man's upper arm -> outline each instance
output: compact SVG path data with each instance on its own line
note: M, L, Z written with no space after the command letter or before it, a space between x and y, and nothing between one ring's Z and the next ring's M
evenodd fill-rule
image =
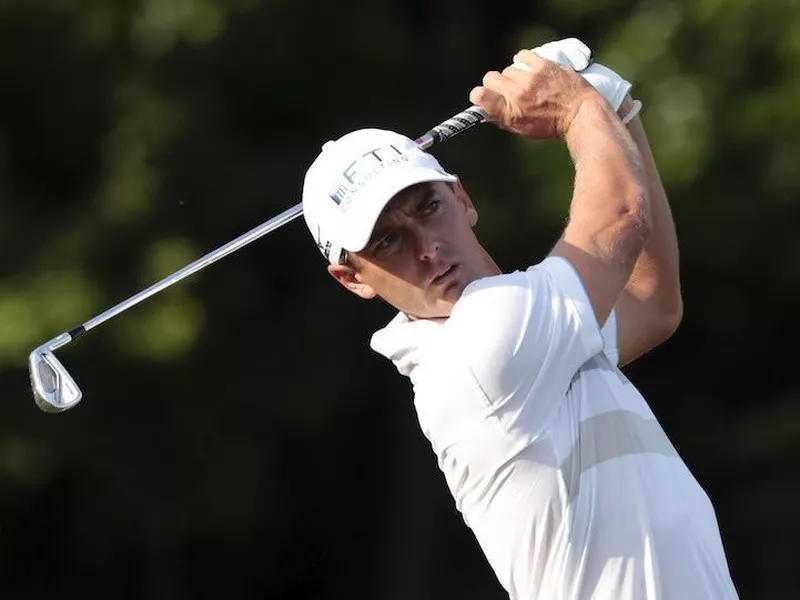
M551 251L550 256L561 257L570 263L576 271L590 301L598 324L601 328L616 305L622 291L626 286L633 264L623 264L618 261L603 255L602 251L594 253L586 250L562 237ZM591 242L584 242L581 246L591 246Z
M618 363L620 367L625 365L662 343L673 333L676 326L675 322L669 318L665 318L653 303L638 298L628 290L624 290L615 306L618 355Z

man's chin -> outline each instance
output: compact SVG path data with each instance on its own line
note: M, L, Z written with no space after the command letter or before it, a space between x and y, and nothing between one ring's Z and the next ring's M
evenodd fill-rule
M442 291L439 302L449 305L448 314L452 309L453 305L455 305L461 297L467 285L467 283L460 281L454 281Z
M431 303L425 308L421 310L410 311L408 310L401 310L412 320L425 320L447 318L450 316L454 303L441 299Z
M455 305L462 295L466 285L458 281L454 281L450 285L438 290L436 296L427 298L422 307L413 308L407 306L403 308L396 305L394 306L413 320L445 318L449 317Z
M450 315L457 300L457 298L450 299L449 297L444 297L430 303L427 309L416 314L406 313L411 317L415 319L427 319L448 318Z

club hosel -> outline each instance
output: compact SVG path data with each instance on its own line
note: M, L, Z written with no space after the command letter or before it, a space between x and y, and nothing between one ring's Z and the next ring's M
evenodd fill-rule
M52 352L69 343L84 331L77 333L76 329L83 329L80 327L61 334L38 347L36 351L48 351Z

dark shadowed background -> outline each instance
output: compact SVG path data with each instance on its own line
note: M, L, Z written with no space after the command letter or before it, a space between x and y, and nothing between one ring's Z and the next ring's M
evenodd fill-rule
M743 598L788 599L800 596L797 562L800 428L797 350L800 277L800 4L795 0L553 0L515 4L484 0L341 0L1 0L0 5L0 597L14 599L274 599L486 600L506 597L453 506L428 444L416 423L408 382L368 347L369 334L393 316L388 306L351 297L331 279L302 221L295 222L122 315L58 353L86 394L80 406L62 415L44 415L34 406L25 361L30 349L91 317L299 201L304 172L324 142L357 127L378 126L416 136L468 105L468 93L487 70L504 67L517 49L577 35L594 48L596 58L631 80L674 211L681 245L686 318L672 340L626 369L715 504L732 574ZM437 157L461 178L479 206L479 235L506 271L537 262L554 242L564 221L572 187L569 156L557 142L525 143L486 124L434 150Z

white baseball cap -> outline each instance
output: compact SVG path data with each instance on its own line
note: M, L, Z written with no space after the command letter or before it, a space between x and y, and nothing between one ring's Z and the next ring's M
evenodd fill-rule
M414 184L434 181L455 182L458 178L446 172L435 158L420 148L410 138L394 132L378 129L363 129L349 133L334 141L328 141L307 171L304 182L302 203L305 221L318 247L326 259L334 265L342 262L345 251L358 252L366 246L382 210L397 193Z

